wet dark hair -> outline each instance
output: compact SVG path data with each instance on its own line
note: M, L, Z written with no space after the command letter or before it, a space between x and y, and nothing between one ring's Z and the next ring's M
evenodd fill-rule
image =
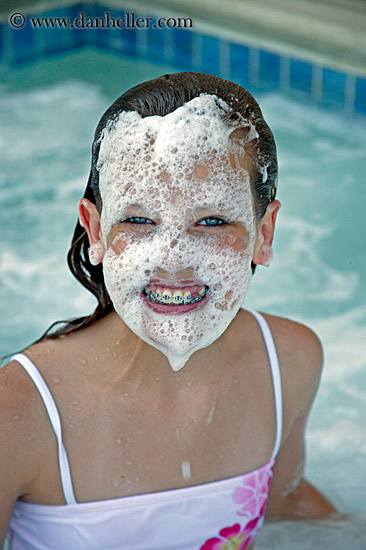
M245 137L251 125L255 127L258 137L248 142L244 148L248 153L252 161L251 183L255 206L257 221L262 218L269 203L275 198L277 177L277 160L276 147L272 132L263 117L260 107L248 91L235 83L213 76L200 73L185 72L173 74L168 74L133 87L118 98L104 113L97 126L92 147L92 157L91 170L84 196L96 205L99 213L103 207L99 187L99 173L97 167L102 132L106 126L124 111L135 111L143 117L158 115L165 116L201 94L215 95L229 106L229 111L223 112L223 117L227 124L233 127L232 139L238 142L245 142ZM90 263L88 253L89 243L86 231L78 222L75 229L68 255L68 265L75 278L95 296L98 302L96 309L91 315L66 321L57 321L44 333L38 341L47 338L55 338L89 326L94 321L103 317L113 310L113 306L105 286L101 263L95 267ZM58 330L52 330L59 323L64 324ZM252 272L256 267L252 262Z

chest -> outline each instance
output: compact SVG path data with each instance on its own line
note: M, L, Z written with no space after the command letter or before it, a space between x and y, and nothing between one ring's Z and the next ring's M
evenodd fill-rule
M79 502L108 499L185 487L233 477L254 469L268 462L272 452L275 436L274 403L271 376L267 369L262 376L241 378L232 373L226 377L214 378L207 383L198 385L186 385L166 394L150 392L104 392L92 387L70 391L68 397L59 396L64 445L68 455L76 497ZM46 483L41 484L38 495L34 495L35 500L58 504L63 503L62 491L60 486L57 453L51 449L45 463Z

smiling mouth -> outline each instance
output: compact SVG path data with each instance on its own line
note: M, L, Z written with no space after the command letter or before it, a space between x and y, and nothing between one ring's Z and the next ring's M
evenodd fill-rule
M142 292L148 301L154 304L159 304L167 306L179 307L196 304L202 301L208 293L209 287L204 285L200 286L194 286L171 289L162 287L154 287L152 288L148 286L144 288Z

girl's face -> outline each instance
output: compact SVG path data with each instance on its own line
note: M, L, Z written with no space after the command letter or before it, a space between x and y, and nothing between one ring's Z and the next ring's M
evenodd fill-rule
M167 116L141 118L135 113L123 113L113 127L104 132L99 156L100 186L103 204L101 231L106 252L103 261L105 283L116 311L126 324L141 338L164 353L175 371L182 368L193 352L211 344L223 333L237 313L248 291L251 280L251 263L256 236L255 215L250 186L247 160L242 149L230 142L229 135L232 130L224 124L214 96L202 96L191 101Z

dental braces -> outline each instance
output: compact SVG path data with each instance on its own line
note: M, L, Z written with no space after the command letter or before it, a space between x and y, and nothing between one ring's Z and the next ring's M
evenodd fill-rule
M159 300L158 293L144 289L143 292L144 294L150 301L164 305L184 305L193 304L198 302L202 300L206 295L208 291L206 287L204 293L194 297L190 295L184 299L178 296L174 298L167 295L163 295ZM173 299L175 302L167 302L162 299L169 300Z

